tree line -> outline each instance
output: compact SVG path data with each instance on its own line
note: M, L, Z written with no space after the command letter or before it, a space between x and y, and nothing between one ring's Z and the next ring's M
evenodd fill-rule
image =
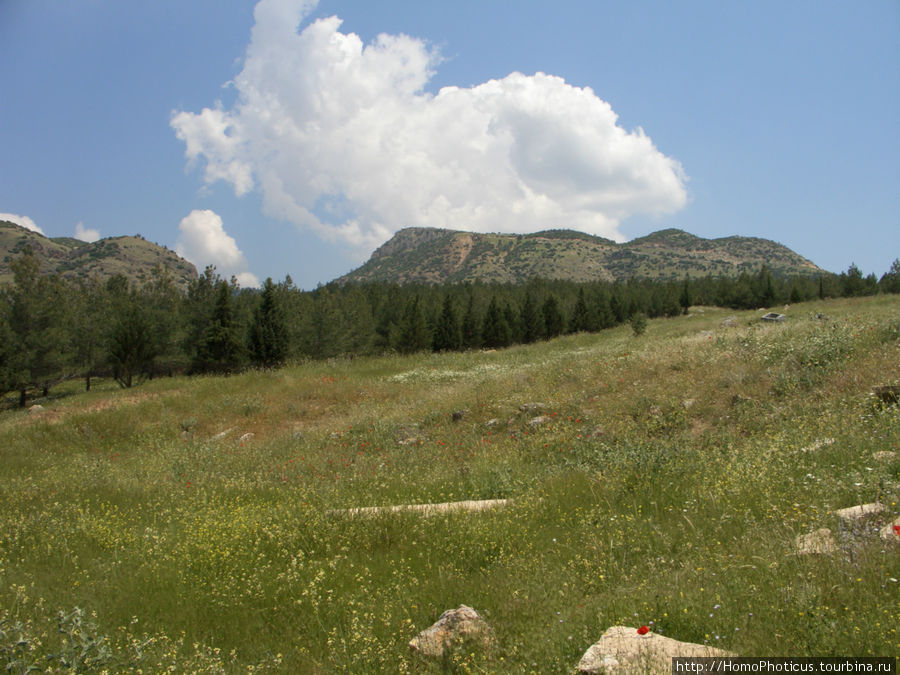
M469 283L449 285L395 284L376 282L323 285L309 292L298 289L289 277L276 284L269 278L260 289L240 289L234 279L225 280L210 266L181 293L166 268L157 268L146 283L138 285L119 275L104 281L72 282L40 273L37 258L27 249L11 263L14 281L0 290L0 395L16 391L23 407L31 391L47 395L51 387L67 379L81 378L89 391L93 377L112 377L123 387L131 387L148 378L175 374L232 373L249 367L272 368L290 361L346 356L496 348L548 339L567 333L599 331L632 321L637 326L647 318L678 315L694 304L748 309L829 297L846 297L900 292L900 259L880 280L851 265L846 273L806 277L777 277L767 269L733 278L711 277L678 281L574 282L536 278L522 284Z

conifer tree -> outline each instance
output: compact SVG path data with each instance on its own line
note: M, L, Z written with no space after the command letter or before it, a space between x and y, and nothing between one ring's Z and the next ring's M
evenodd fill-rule
M40 387L46 396L51 386L65 377L72 366L72 354L69 316L65 315L71 305L67 296L67 289L57 276L45 276L40 274L40 264L29 247L25 247L22 255L10 264L15 279L9 309L9 327L13 342L12 353L7 369L11 386L20 392L20 406L26 405L28 387Z
M195 371L228 373L238 369L241 364L244 350L237 323L234 318L232 303L232 288L226 281L220 280L216 284L216 301L212 316L203 333L192 365Z
M543 335L544 331L543 321L541 315L538 311L532 293L526 290L526 295L521 309L522 341L525 343L532 343L539 339Z
M558 302L555 296L551 294L546 299L542 307L542 312L544 320L546 338L552 338L562 334L565 324L565 319L559 307Z
M467 306L462 323L462 346L467 349L478 349L481 345L481 340L480 323L474 300L474 294L470 292Z
M460 324L456 314L450 294L445 293L442 310L437 322L432 347L434 351L448 351L459 350L462 345L462 336Z
M684 280L681 293L679 300L679 304L684 314L687 314L692 303L692 298L689 279L686 277Z
M271 278L267 278L264 284L260 302L255 311L253 321L251 325L248 343L251 361L258 367L264 367L271 368L281 366L287 357L288 349L287 330L282 310L276 290Z
M589 332L592 328L592 324L586 300L583 285L579 290L578 296L573 311L569 326L569 332L573 333L580 332Z
M481 333L483 346L489 348L498 348L510 345L510 330L505 317L499 305L495 296L491 300L484 316Z
M428 348L431 344L431 336L418 295L408 301L400 321L392 332L392 347L402 353L412 353Z

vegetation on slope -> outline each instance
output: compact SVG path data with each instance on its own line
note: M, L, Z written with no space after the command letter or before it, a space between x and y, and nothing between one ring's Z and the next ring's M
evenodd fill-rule
M880 540L875 529L900 514L900 459L883 453L900 449L899 408L875 403L870 386L900 382L900 297L882 296L795 304L781 324L761 324L758 313L693 307L688 315L650 321L640 338L628 326L491 352L452 352L326 360L239 375L159 379L127 391L99 382L91 392L46 400L43 413L0 412L0 656L10 668L176 671L263 668L292 672L568 672L608 625L647 625L665 636L714 645L742 655L886 655L900 653L897 573L900 545ZM494 629L500 647L489 653L467 647L434 664L411 655L406 643L446 610L463 602L478 609ZM482 513L398 514L349 519L332 513L341 508L501 497L513 500L507 508ZM795 556L795 537L822 527L834 529L841 549L830 555ZM878 500L888 512L856 529L841 527L834 510Z
M31 251L40 263L40 271L45 274L57 274L70 281L88 282L93 279L103 281L117 275L123 276L131 282L141 284L149 282L155 268L165 268L173 278L176 287L183 290L197 275L197 270L193 265L166 248L147 241L138 235L106 238L90 243L67 237L49 238L7 221L0 221L0 285L13 282L12 262L27 250Z
M424 228L403 229L375 252L366 264L341 278L345 282L450 283L473 282L522 283L534 277L582 282L599 281L625 281L635 278L661 280L755 274L764 266L778 277L819 275L824 271L780 244L759 238L733 237L712 240L703 239L677 229L667 229L623 244L571 230L548 231L525 235L487 234Z

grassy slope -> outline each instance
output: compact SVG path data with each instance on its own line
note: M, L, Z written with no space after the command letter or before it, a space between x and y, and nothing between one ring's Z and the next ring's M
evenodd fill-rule
M871 385L900 380L900 297L795 305L784 324L762 325L757 312L739 313L735 328L719 325L729 312L707 309L688 317L650 322L646 335L636 339L627 328L494 352L333 361L232 377L160 380L128 392L108 389L48 401L42 415L6 410L0 417L0 621L43 643L22 660L55 649L55 611L83 607L109 642L114 668L139 659L128 644L142 642L142 668L186 670L266 664L285 672L490 671L567 672L608 625L645 625L674 638L713 644L743 655L884 655L900 653L899 548L865 532L840 532L834 509L878 500L900 514L900 460L874 460L873 452L900 449L898 408L877 409L869 396ZM500 647L493 655L465 649L441 666L417 662L405 644L449 607L471 604L494 626ZM408 514L356 520L326 515L330 508L497 497L513 498L515 504L502 511L422 517ZM792 556L795 536L828 526L843 538L839 555L808 557ZM535 427L519 405L543 402L548 421ZM85 644L87 633L69 627L76 644ZM452 422L452 411L468 410L462 421Z

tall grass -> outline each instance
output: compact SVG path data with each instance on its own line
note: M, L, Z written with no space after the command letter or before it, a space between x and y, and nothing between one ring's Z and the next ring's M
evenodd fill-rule
M900 546L882 541L874 529L899 513L900 459L874 459L875 452L900 449L898 409L873 402L870 386L900 381L900 299L881 298L796 305L783 325L762 325L756 312L738 313L735 327L723 327L724 311L696 307L692 316L651 321L641 337L627 327L496 352L337 360L222 378L180 378L149 382L132 392L106 389L47 400L43 414L9 411L0 415L0 660L19 673L31 666L72 670L354 672L568 672L608 625L646 625L669 637L714 645L742 655L887 655L900 653ZM406 643L447 609L465 603L482 612L497 634L498 650L462 650L435 664L412 656ZM508 507L479 513L340 515L343 508L508 497ZM795 556L794 537L821 527L834 529L841 549L833 555ZM837 508L880 500L890 512L856 529L842 527L833 513Z

